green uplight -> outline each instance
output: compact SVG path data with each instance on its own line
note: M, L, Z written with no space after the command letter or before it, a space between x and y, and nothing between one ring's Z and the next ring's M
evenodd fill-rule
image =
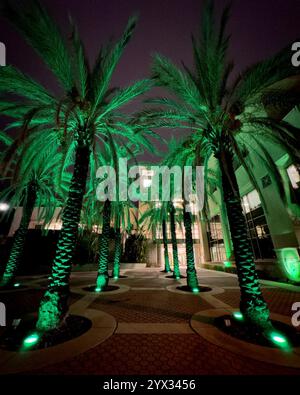
M300 281L300 261L298 252L296 248L283 248L279 250L277 250L279 254L279 258L285 272L288 278L294 281Z
M270 334L270 338L272 341L272 342L281 347L288 347L289 345L287 339L281 333L275 332L271 332Z
M34 333L25 338L23 342L24 346L27 346L28 347L32 345L37 343L39 339L39 335L36 333Z
M16 283L15 282L14 287L19 287L20 285L20 283Z
M231 267L232 265L233 264L229 261L224 261L223 263L225 267Z
M176 280L180 280L180 276L179 278L177 275Z
M114 279L117 280L118 278L118 276L115 276Z
M200 291L201 290L197 287L196 287L192 289L192 292L195 293L199 293Z
M100 287L96 287L95 290L97 292L101 292L102 290L102 288Z
M238 320L243 320L244 318L242 313L240 312L234 312L233 315L234 318Z

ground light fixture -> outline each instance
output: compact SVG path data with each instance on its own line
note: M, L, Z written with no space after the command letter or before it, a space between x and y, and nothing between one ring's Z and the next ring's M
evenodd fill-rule
M20 283L16 283L15 282L14 287L20 287Z
M233 313L233 317L237 320L238 320L242 321L244 318L243 314L239 311Z
M232 265L233 264L229 261L225 261L223 263L225 268L226 267L231 267Z
M23 344L26 347L30 347L37 343L39 340L39 335L37 333L33 333L29 335L24 339Z
M101 292L102 290L102 288L100 287L96 287L95 290L97 292Z
M193 287L195 288L192 288L192 292L195 293L199 293L200 291L201 290L197 287Z
M279 259L284 272L290 280L295 281L300 281L300 261L299 254L297 248L293 248L287 247L288 248L283 248L279 250L277 250L277 254L279 255Z
M287 339L284 335L279 332L273 331L271 331L268 335L269 339L276 345L282 348L289 348L289 344Z

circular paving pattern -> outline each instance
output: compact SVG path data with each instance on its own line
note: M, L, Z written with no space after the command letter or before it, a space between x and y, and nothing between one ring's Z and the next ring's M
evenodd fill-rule
M98 296L110 294L118 294L126 292L130 290L130 287L126 285L122 284L114 285L109 285L102 290L100 291L96 291L95 288L95 284L89 285L83 288L79 286L73 287L72 288L72 292L82 295L93 295Z
M176 289L182 292L189 293L197 294L198 293L208 292L212 291L212 288L204 286L200 286L194 289L194 290L187 286L188 285L184 285L182 286L177 286L177 288Z
M95 293L112 292L120 289L118 288L120 287L112 285L108 285L100 290L97 290L97 289L94 284L93 286L84 287L83 290L88 292Z
M82 310L78 308L75 313L79 311L81 315L85 317L92 322L91 328L82 335L78 337L60 344L47 348L41 350L25 351L20 352L1 350L0 357L1 374L7 374L44 368L49 365L59 363L69 358L72 358L93 348L102 343L114 334L117 324L115 318L104 312L91 309L86 309Z
M233 309L211 309L194 314L190 323L193 330L206 340L211 343L224 349L244 357L249 358L271 364L296 368L300 368L300 347L295 347L289 350L280 349L278 348L274 349L250 343L236 338L219 329L215 324L215 319L229 314L231 315L234 311ZM271 320L276 320L288 325L290 320L286 317L271 313Z
M32 314L22 318L22 319L17 327L9 326L0 338L0 348L9 351L30 351L43 349L55 346L78 337L82 335L90 329L92 325L92 321L83 316L73 315L68 315L63 324L59 329L39 335L36 332L35 326L37 318L37 314ZM24 344L24 339L28 340Z

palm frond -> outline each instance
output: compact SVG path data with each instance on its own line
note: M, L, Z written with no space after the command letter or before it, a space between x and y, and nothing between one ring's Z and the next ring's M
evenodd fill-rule
M38 0L21 0L17 2L12 0L6 0L2 9L2 13L10 22L23 36L26 40L34 49L60 82L66 90L71 91L74 82L72 74L71 59L67 46L57 25L50 16Z

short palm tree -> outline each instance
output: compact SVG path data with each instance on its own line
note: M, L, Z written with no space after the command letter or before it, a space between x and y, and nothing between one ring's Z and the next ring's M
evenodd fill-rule
M178 250L177 240L176 229L177 215L177 211L172 201L170 201L169 203L168 201L167 209L169 213L170 223L170 228L172 244L173 258L173 277L176 279L180 279L181 277L180 269L179 265Z
M115 246L112 276L114 279L118 279L120 276L120 262L122 254L122 233L125 232L130 233L132 229L134 224L137 224L137 219L134 213L135 206L129 200L122 202L113 202L113 211L112 215L115 233ZM131 222L134 221L134 223Z
M274 144L284 148L292 158L299 158L300 147L299 138L299 131L286 122L274 120L264 114L264 104L273 96L272 85L300 71L291 65L290 45L273 56L250 67L236 78L232 85L229 79L234 65L226 61L229 37L226 33L226 27L229 14L229 7L225 8L218 24L215 19L213 1L207 1L203 14L201 33L199 39L193 38L194 69L192 70L185 65L180 69L168 59L160 55L156 55L152 67L152 74L158 86L164 87L174 95L175 99L167 97L151 100L157 106L140 113L140 120L149 126L169 126L193 129L192 138L197 147L197 152L203 160L203 165L207 170L211 156L215 157L219 164L222 180L223 195L227 211L241 293L240 308L246 320L264 330L270 329L269 311L261 291L250 241L248 237L235 170L235 165L242 165L247 172L255 188L260 189L252 170L250 152L264 164L275 182L280 179L273 159L268 152L269 145ZM281 98L285 96L287 92L281 92Z
M166 205L159 201L157 202L151 202L147 208L147 210L143 213L139 219L139 225L146 228L150 231L160 228L162 229L162 234L164 250L164 273L170 273L171 271L168 249L168 234L167 229L168 217L168 213Z
M179 222L183 222L185 231L185 238L187 273L187 285L193 292L199 291L199 287L195 265L194 248L192 229L193 220L193 216L189 209L187 209L188 202L185 198L184 194L181 195L182 207L179 211ZM194 146L186 141L179 142L171 139L169 152L162 164L169 167L178 166L182 169L182 187L184 184L184 166L195 165L195 154ZM172 204L170 210L174 209L174 205ZM171 224L171 232L172 230L172 222Z
M69 179L69 174L65 172L61 178L58 177L62 159L62 154L57 151L55 147L51 146L41 151L41 154L37 154L37 150L41 148L35 145L35 141L26 141L30 146L30 150L19 148L18 160L10 164L9 169L6 169L7 175L5 179L10 181L10 185L1 193L1 199L9 203L11 207L23 207L21 222L14 236L14 240L6 266L0 282L0 286L11 286L14 280L21 262L24 250L29 224L34 208L38 208L38 219L46 225L52 220L55 208L61 206L63 199L68 187Z
M35 50L57 79L61 90L61 94L53 95L35 81L12 66L0 67L0 91L14 94L22 99L12 98L9 106L6 102L1 105L2 113L12 114L15 109L23 109L24 119L19 138L14 142L17 147L21 138L30 133L35 135L54 136L61 142L61 147L67 158L73 158L73 174L68 196L63 212L62 219L63 224L60 234L48 287L40 305L37 329L42 331L57 328L61 323L68 309L67 304L69 292L69 279L78 231L78 226L90 163L97 148L106 143L107 136L112 136L120 144L127 139L134 145L145 142L146 138L140 133L141 129L124 122L125 116L117 112L119 108L148 90L152 84L149 80L142 80L125 89L112 89L110 85L112 76L122 54L132 35L136 25L136 18L131 18L121 38L115 43L102 48L92 69L90 68L75 24L71 21L72 35L68 44L56 24L37 0L30 0L25 3L6 1L2 12L5 16Z
M113 223L115 234L115 250L113 272L113 278L118 279L120 272L120 260L122 251L121 236L121 229L130 231L132 226L131 222L130 209L134 207L132 203L129 199L123 201L119 199L119 182L113 187L116 193L115 199L110 200L108 197L103 201L96 201L95 197L97 189L97 180L90 175L88 182L88 190L84 204L84 222L90 230L95 225L99 226L102 225L102 231L99 237L99 246L98 271L96 283L96 290L99 291L108 286L109 280L109 275L108 271L109 265L109 243L111 232L111 223ZM111 137L107 141L107 143L98 156L98 164L113 169L116 176L116 181L120 179L119 159L126 159L128 161L137 155L140 151L141 147L130 147L129 145L117 146Z

